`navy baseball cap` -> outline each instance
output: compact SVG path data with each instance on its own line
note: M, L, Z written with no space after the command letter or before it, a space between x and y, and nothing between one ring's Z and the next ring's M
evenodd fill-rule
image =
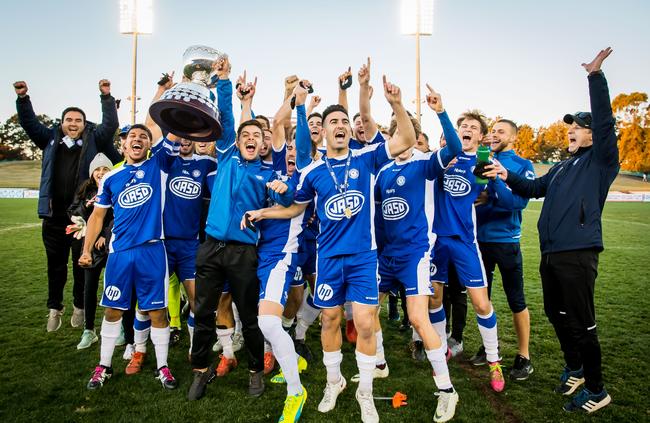
M119 136L125 136L127 134L131 127L131 125L127 125L123 127L122 127L119 133Z
M591 129L592 121L592 116L590 112L577 112L574 114L566 114L563 119L564 122L568 124L572 124L573 122L577 123L581 127Z

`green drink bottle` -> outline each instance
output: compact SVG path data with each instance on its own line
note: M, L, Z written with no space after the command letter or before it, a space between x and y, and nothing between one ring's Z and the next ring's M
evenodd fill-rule
M476 168L482 170L485 165L490 163L489 157L490 153L490 148L484 145L479 145L477 152L477 157ZM484 185L488 184L488 180L479 176L476 176L475 180L477 184Z

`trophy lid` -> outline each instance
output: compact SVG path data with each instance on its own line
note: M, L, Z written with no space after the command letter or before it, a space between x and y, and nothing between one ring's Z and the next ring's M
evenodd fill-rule
M199 45L194 45L187 48L183 55L183 75L195 83L202 83L206 86L214 74L214 65L222 58L228 57L226 54L207 46Z

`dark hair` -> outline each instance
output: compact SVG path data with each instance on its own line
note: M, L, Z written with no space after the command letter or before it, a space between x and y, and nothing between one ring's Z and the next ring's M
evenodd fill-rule
M494 123L499 123L503 122L503 123L507 124L513 128L515 135L518 133L518 127L513 121L506 119L500 119L496 122Z
M339 104L334 104L336 105L330 105L323 111L322 118L324 124L328 115L334 112L341 112L348 116L348 112L345 107Z
M486 135L488 131L488 126L483 116L480 112L476 111L467 111L460 116L457 121L457 127L461 127L460 126L464 120L475 120L479 122L481 129L481 134Z
M139 129L144 130L147 134L149 138L149 140L153 142L153 136L151 131L148 127L143 124L133 124L129 129L126 134L127 138L131 131L135 129Z
M255 119L260 119L266 122L266 125L269 129L271 126L269 118L263 115L257 115L256 114Z
M425 139L428 143L429 142L429 138L427 134L423 132L421 132L421 134Z
M89 178L81 184L76 194L78 199L82 200L86 200L91 190L92 190L96 193L98 189L98 185L97 185L95 180L91 174Z
M238 140L244 127L249 126L254 126L258 128L259 128L262 133L262 137L264 134L264 129L261 123L255 119L251 119L243 122L239 125L237 132L237 138Z
M359 116L360 118L360 112L357 112L354 116L352 120L355 121Z
M319 113L317 112L313 112L308 116L307 121L311 120L312 118L317 117L323 120L323 116Z
M66 114L70 112L77 112L81 114L82 115L84 124L86 123L86 117L85 112L81 109L77 107L67 107L62 113L61 121L64 121L65 117Z

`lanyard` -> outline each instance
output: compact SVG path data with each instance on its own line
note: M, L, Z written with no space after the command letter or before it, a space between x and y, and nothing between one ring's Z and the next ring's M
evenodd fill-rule
M326 155L323 157L331 177L337 190L343 197L346 207L344 212L347 219L350 219L352 216L352 212L348 205L347 207L346 197L348 185L349 169L351 162L351 158L352 156L351 151L349 151L345 167L345 177L343 185L340 185L333 169Z

